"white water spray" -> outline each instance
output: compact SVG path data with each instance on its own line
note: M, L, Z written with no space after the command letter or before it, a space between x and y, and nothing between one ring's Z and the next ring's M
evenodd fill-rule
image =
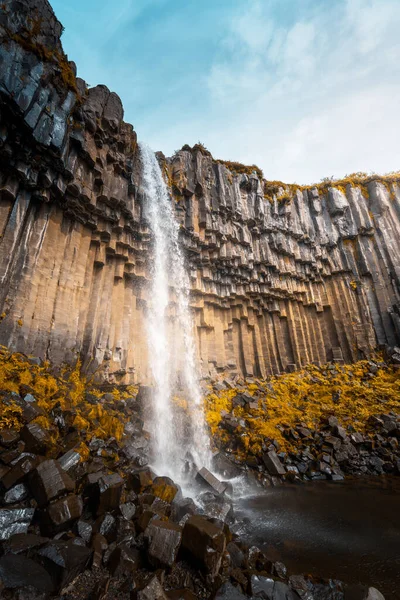
M154 468L162 474L167 474L180 483L184 482L184 463L187 453L191 455L198 467L209 466L210 460L209 438L206 431L201 392L197 376L194 328L189 302L190 283L179 238L179 226L175 218L174 207L155 154L148 146L140 143L140 148L143 167L143 189L146 206L146 216L153 234L153 254L152 277L147 323L149 358L155 385L153 424L154 445L156 454ZM173 398L178 389L183 388L185 399L188 403L188 420L181 420Z

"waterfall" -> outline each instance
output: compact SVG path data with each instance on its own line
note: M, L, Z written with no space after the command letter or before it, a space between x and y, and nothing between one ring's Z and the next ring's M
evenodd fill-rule
M174 206L155 154L147 145L141 143L140 148L143 170L143 189L145 214L153 235L152 274L147 319L147 329L149 360L155 386L152 425L155 458L153 466L161 474L169 475L175 480L184 483L185 458L190 455L198 468L209 465L210 450L202 403L202 397L196 365L196 349L193 320L189 304L190 282L179 237L179 225L176 220ZM179 389L183 390L187 406L187 413L182 420L182 411L178 410L174 397Z

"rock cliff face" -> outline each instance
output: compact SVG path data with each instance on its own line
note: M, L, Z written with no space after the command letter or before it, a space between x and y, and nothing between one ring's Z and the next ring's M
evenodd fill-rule
M0 5L0 343L60 363L81 356L86 369L98 377L122 383L149 379L149 370L144 325L150 273L152 240L141 190L141 167L136 135L131 125L124 123L121 100L102 85L88 89L62 51L60 40L62 28L46 0L6 1ZM191 272L192 298L200 357L204 374L227 369L249 376L265 375L333 359L349 361L368 354L379 345L400 343L399 292L400 262L400 178L364 178L306 188L265 182L259 173L218 162L201 146L185 147L170 159L159 157L172 193Z

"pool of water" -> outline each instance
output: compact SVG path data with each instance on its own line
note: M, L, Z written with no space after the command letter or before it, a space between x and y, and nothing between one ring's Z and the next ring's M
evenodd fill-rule
M241 523L239 534L249 543L257 545L274 561L279 560L285 563L290 574L308 573L325 578L337 578L347 583L373 585L381 591L387 600L400 600L400 478L371 478L346 480L342 482L311 482L306 484L286 485L268 489L257 495L235 501L236 515Z

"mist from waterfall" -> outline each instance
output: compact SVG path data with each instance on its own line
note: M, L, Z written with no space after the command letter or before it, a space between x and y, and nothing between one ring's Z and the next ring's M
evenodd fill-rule
M169 475L180 484L184 482L185 458L191 456L198 467L208 466L210 462L210 450L196 363L196 349L193 320L189 303L190 282L179 237L179 225L176 220L173 202L154 152L142 142L140 148L143 170L143 189L146 218L153 234L152 277L148 306L147 329L149 360L155 387L152 421L155 460L153 466L160 474ZM173 398L180 390L188 404L188 417L183 419Z

